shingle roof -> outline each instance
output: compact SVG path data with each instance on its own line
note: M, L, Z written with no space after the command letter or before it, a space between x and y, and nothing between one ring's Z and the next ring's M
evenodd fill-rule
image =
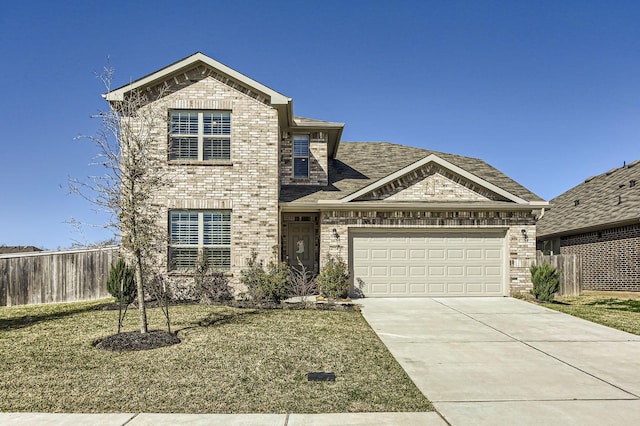
M550 208L537 224L537 233L538 237L576 233L581 230L596 229L601 229L640 219L640 159L623 167L614 169L600 175L585 180L585 182L569 190L550 201ZM635 180L635 184L629 183Z
M433 154L515 195L528 201L543 201L542 199L485 162L479 159L450 154L384 142L341 142L335 159L329 159L329 185L325 187L311 186L287 185L281 187L280 202L311 202L319 200L337 200L346 196L389 175L394 172L420 160L429 155Z

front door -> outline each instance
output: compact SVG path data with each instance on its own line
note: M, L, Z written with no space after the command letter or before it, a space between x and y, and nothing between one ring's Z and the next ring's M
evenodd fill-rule
M314 223L292 223L288 225L288 262L290 266L299 269L299 263L302 263L308 271L314 272L315 246Z

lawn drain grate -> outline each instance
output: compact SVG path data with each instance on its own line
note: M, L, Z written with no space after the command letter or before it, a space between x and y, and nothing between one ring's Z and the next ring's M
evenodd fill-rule
M308 374L307 372L307 377L308 381L334 381L336 380L336 376L334 372L309 372Z

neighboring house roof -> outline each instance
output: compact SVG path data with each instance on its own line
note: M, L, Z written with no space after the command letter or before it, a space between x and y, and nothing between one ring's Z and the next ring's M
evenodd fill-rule
M544 239L549 237L567 235L586 232L634 223L638 223L640 219L640 159L627 165L587 179L582 183L551 200L549 209L537 224L537 236Z
M37 252L42 251L42 250L34 246L0 246L0 254L10 254L14 253L33 252Z
M347 200L349 196L368 187L374 188L376 182L382 183L384 179L403 169L410 169L413 164L420 165L420 161L431 155L443 160L475 176L478 182L485 181L523 200L544 205L545 201L482 160L478 159L384 142L342 142L335 158L329 161L329 183L326 187L291 185L285 185L281 187L280 201L292 204Z

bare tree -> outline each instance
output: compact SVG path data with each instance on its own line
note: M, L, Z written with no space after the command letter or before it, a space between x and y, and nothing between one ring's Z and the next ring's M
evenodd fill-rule
M126 93L121 101L109 100L109 108L92 117L100 119L101 125L96 135L82 137L94 143L99 151L93 164L101 169L101 173L84 180L71 179L70 191L80 195L109 214L110 219L105 226L114 230L121 243L124 255L134 266L139 310L140 333L148 333L148 328L145 304L146 277L151 276L152 270L157 264L156 255L161 252L163 232L158 229L157 221L159 206L154 203L154 194L167 183L157 146L152 142L163 135L157 129L167 129L166 114L159 102L163 95L163 90L141 92L134 89ZM99 76L109 94L112 89L113 68L107 66ZM152 93L155 99L149 99Z

